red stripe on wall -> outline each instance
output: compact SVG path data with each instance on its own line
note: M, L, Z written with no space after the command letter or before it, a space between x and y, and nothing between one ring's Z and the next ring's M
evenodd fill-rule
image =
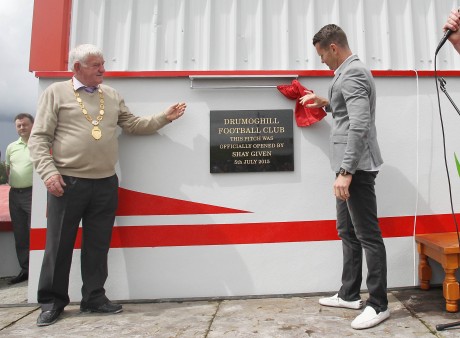
M111 248L118 248L161 247L173 246L218 245L278 243L293 242L329 241L338 239L334 220L324 220L320 221L279 222L259 223L225 224L194 225L134 226L114 226ZM380 227L385 238L400 237L408 237L413 235L414 216L400 216L398 217L388 217L380 219ZM417 234L455 231L452 214L442 214L440 215L426 215L417 217ZM45 249L46 229L31 229L30 250L41 250ZM75 248L81 248L81 228L76 243Z

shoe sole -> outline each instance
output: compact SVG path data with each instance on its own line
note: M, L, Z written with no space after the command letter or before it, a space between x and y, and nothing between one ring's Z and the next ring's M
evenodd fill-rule
M123 309L121 309L111 312L107 312L101 311L90 309L80 309L80 312L83 313L92 313L109 314L117 314L123 312Z
M9 285L15 285L26 281L29 279L23 279L25 280L15 281L10 281L6 284Z
M58 318L53 321L49 323L37 323L38 328L39 327L48 326L53 324L57 322Z
M360 301L358 305L354 306L353 305L349 305L337 303L329 304L323 303L320 301L319 300L319 304L324 306L340 308L344 308L357 310L361 309L363 305L363 301Z

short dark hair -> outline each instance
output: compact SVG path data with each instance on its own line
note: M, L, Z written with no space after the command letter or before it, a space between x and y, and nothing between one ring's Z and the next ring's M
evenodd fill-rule
M34 117L31 115L27 113L21 113L17 115L16 116L14 119L14 123L17 119L18 120L25 118L28 118L32 123L33 125L34 121Z
M333 43L341 47L349 48L347 37L344 31L338 26L334 24L328 24L322 28L314 35L313 40L313 44L315 47L318 42L321 48L324 48L328 46Z

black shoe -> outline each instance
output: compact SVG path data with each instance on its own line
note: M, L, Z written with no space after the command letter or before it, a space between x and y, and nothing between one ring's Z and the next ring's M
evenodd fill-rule
M37 319L37 326L47 326L55 323L63 311L63 309L55 309L57 310L42 311Z
M80 305L80 311L88 313L88 312L101 313L110 313L114 314L119 313L123 311L122 306L122 305L112 303L112 302L108 301L104 304L99 306L91 306L83 304Z
M28 273L26 272L21 271L17 276L11 279L8 283L8 285L12 285L15 284L28 280Z

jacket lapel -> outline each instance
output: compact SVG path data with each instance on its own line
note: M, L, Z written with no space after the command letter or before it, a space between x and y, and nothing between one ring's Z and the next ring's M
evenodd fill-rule
M329 88L329 94L328 92L329 98L329 102L331 101L332 95L332 90L334 85L339 78L341 74L349 65L352 62L359 59L358 56L354 55L353 56L349 58L340 66L333 79Z

